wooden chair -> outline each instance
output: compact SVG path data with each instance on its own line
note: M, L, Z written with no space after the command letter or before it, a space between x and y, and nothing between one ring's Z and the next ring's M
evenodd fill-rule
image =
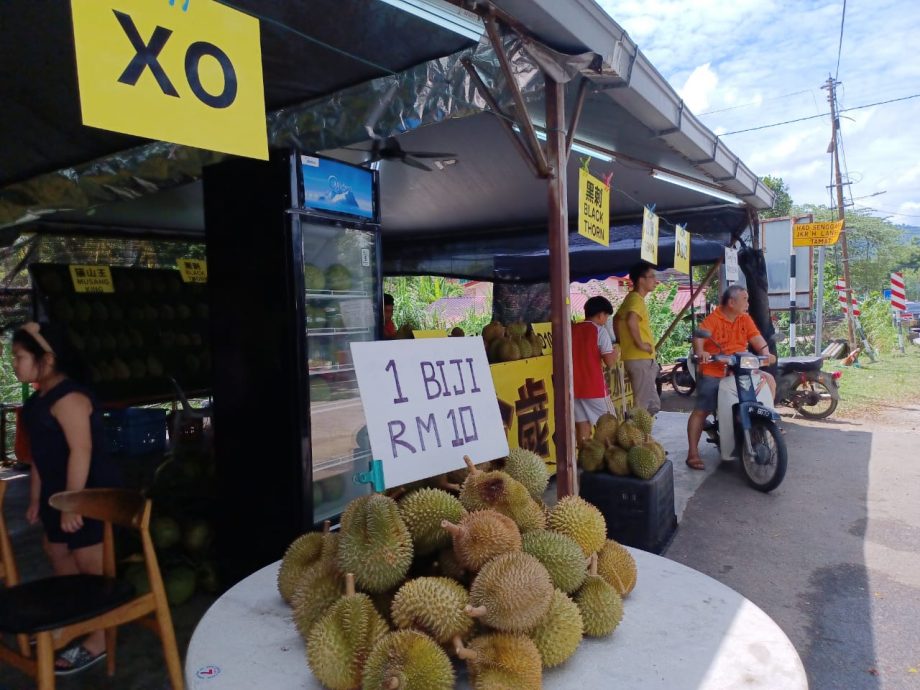
M114 675L116 627L134 620L153 629L161 638L168 674L174 690L185 690L174 631L163 584L149 530L152 503L136 491L117 489L87 489L81 491L57 493L49 500L53 507L104 522L103 561L104 575L56 576L0 589L0 631L35 638L37 655L33 656L28 649L17 651L0 643L0 662L6 662L36 678L38 690L53 690L55 686L54 653L76 638L100 629L105 629L108 675ZM130 584L115 578L114 524L140 532L151 592L138 595ZM0 544L5 562L8 543L5 525L0 521Z
M7 481L0 481L0 577L5 587L13 587L19 584L19 577L5 521L4 514L2 509L7 488ZM28 656L30 652L28 635L17 635L17 642L21 654Z

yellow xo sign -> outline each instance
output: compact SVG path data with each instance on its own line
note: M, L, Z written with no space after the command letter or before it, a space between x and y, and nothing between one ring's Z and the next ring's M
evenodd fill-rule
M173 0L71 0L83 123L89 126L260 159L267 159L267 140L258 20L211 0L179 0L184 6L176 5Z

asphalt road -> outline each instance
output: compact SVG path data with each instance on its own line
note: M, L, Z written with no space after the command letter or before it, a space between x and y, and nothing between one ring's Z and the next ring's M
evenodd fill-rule
M811 422L787 417L783 420L791 459L784 483L768 496L747 487L740 469L732 463L719 464L690 498L674 540L665 555L725 583L762 608L786 632L802 658L812 690L895 690L920 688L920 406L915 405L871 420ZM718 462L711 446L706 451L707 464Z

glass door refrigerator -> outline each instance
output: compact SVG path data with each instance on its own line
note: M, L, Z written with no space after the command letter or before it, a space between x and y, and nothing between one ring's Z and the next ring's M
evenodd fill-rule
M267 161L235 160L205 169L204 186L214 381L214 440L218 471L218 557L226 585L281 557L286 546L300 534L340 514L349 500L371 489L352 480L354 473L367 470L370 451L349 343L377 339L382 329L382 304L377 172L324 157L288 151Z

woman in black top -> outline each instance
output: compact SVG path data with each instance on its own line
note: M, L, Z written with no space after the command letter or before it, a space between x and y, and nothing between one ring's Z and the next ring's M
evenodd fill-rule
M15 332L12 340L13 366L17 379L24 383L37 384L38 389L23 406L22 417L32 445L31 488L27 519L31 525L40 520L45 530L44 546L56 575L92 574L101 576L103 569L102 524L74 513L60 512L49 505L48 500L53 493L99 487L110 487L119 485L116 469L106 453L102 416L91 392L77 381L82 370L62 332L50 325L31 322ZM97 631L62 653L56 663L57 674L65 674L81 670L105 657L104 631Z

